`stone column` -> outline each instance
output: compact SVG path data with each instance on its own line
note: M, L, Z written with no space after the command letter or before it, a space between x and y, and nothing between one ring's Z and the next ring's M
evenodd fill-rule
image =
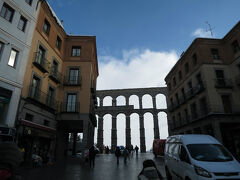
M139 109L140 109L144 108L142 106L142 97L143 96L139 97Z
M88 121L88 119L84 120L83 121L83 149L85 149L89 148L88 145L88 139L89 129L88 124L89 126Z
M111 149L114 150L115 150L115 149L117 145L117 128L116 117L114 116L112 116L112 125L111 140Z
M129 106L129 97L125 97L126 101L126 106Z
M140 131L140 148L141 152L146 152L145 137L144 121L144 118L142 114L139 116Z
M154 139L159 139L160 138L159 131L158 117L157 114L155 114L153 115L154 127Z
M102 107L103 105L103 99L102 98L98 98L100 99L100 103L99 106Z
M102 152L103 148L103 130L104 132L103 127L103 117L99 116L98 119L98 128L97 141L97 145L101 152Z
M126 117L126 147L130 147L131 145L131 134L130 121L130 117L128 114Z
M112 106L116 106L116 98L112 98Z

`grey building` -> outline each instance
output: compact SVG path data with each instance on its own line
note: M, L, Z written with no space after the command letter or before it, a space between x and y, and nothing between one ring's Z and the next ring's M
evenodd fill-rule
M1 133L6 134L11 133L8 128L13 128L15 125L15 120L17 112L21 91L23 81L27 62L34 29L36 24L38 14L39 0L0 0L0 121Z

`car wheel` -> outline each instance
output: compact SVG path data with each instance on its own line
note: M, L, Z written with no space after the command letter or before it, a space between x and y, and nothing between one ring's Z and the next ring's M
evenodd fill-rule
M168 168L165 169L166 173L166 176L167 180L172 180L172 177L168 169Z

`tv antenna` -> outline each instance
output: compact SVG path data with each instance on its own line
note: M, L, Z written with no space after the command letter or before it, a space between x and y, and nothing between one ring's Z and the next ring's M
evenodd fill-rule
M213 31L212 33L213 28L211 26L208 22L209 21L204 22L208 25L208 29L207 27L206 32L210 32L212 37L213 37Z

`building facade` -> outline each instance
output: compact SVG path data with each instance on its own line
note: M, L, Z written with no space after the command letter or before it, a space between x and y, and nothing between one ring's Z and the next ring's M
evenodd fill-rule
M168 94L167 101L169 113L168 118L169 134L189 134L193 133L202 134L209 134L216 137L220 141L234 154L240 158L240 47L240 33L238 29L240 28L240 23L238 23L221 39L197 38L182 55L178 61L168 74L165 79L168 89Z
M19 101L23 84L24 75L28 58L34 30L36 24L40 2L37 0L0 0L0 65L0 122L1 134L9 134L14 133L15 119L16 118Z
M83 143L82 147L85 148L93 144L93 140L88 137L94 133L95 120L94 105L94 98L93 94L95 90L98 73L96 43L96 38L88 36L71 36L66 33L61 23L48 3L44 1L41 5L38 18L37 24L35 29L26 71L24 79L24 84L19 108L18 125L18 136L19 144L25 148L25 160L30 160L33 153L40 155L45 162L49 156L56 157L56 155L63 156L68 149L69 133L79 133L83 132Z

